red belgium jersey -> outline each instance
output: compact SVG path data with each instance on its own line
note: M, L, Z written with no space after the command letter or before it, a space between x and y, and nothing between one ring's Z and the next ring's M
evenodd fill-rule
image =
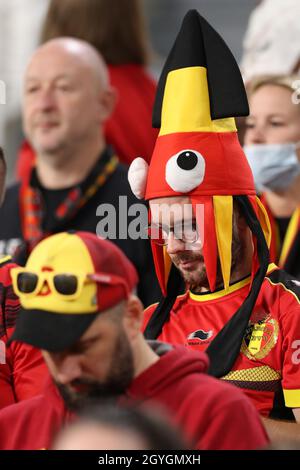
M223 379L243 389L248 396L252 399L257 409L262 415L277 418L293 419L292 409L300 406L300 283L272 264L264 281L241 346L240 353L232 369ZM190 292L178 297L171 311L169 321L164 324L159 340L175 344L182 344L194 350L204 351L222 328L245 300L249 290L250 277L230 286L227 292L222 290L206 294L194 294ZM146 308L143 328L145 328L156 306Z

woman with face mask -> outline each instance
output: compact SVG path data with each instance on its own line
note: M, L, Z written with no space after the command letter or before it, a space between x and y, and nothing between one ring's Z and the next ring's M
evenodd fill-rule
M249 95L250 115L247 119L246 123L245 144L244 149L253 172L256 187L267 209L272 226L271 259L288 272L296 277L300 278L300 76L274 76L257 78L250 85L248 91Z

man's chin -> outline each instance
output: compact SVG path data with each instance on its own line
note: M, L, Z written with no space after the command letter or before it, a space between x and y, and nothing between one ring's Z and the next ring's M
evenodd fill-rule
M81 410L84 406L92 404L95 402L110 400L114 400L118 398L122 392L111 389L110 387L102 386L99 384L89 386L86 384L82 384L82 386L75 387L62 384L58 382L55 382L60 394L63 399L66 406L70 411L77 412Z
M42 136L38 135L40 136L36 136L31 140L31 144L34 149L36 153L43 155L44 154L56 154L62 147L62 139L54 136Z
M205 271L197 272L184 269L179 269L179 270L185 282L189 284L191 286L208 288L208 281L207 276Z

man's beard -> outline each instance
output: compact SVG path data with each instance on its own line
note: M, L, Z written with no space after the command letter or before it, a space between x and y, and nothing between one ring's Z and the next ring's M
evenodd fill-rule
M202 289L209 290L210 288L205 264L204 263L204 258L201 254L191 250L187 250L177 255L172 255L172 261L180 272L184 280L192 291L197 292L201 291ZM237 229L233 228L232 243L231 275L238 269L240 264L244 258L243 254L245 250ZM223 279L219 257L217 259L216 282L216 288L223 288ZM181 261L194 262L198 262L199 266L200 267L189 270L183 269L179 266Z
M117 400L119 396L123 394L131 383L134 377L134 364L133 355L126 335L124 333L119 336L111 361L111 368L104 383L92 379L84 378L74 380L69 385L65 385L57 381L55 383L66 405L69 410L78 412L84 407L94 404L96 402L110 400ZM85 392L76 391L70 387L86 387Z

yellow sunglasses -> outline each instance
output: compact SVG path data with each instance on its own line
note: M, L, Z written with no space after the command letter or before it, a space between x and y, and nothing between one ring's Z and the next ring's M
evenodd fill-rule
M46 280L52 292L63 298L67 298L71 300L78 298L82 291L83 285L88 282L93 282L93 275L88 275L82 272L73 273L59 273L51 271L29 271L25 268L20 267L11 269L12 280L14 291L17 295L21 297L25 295L30 297L38 294L41 290Z

